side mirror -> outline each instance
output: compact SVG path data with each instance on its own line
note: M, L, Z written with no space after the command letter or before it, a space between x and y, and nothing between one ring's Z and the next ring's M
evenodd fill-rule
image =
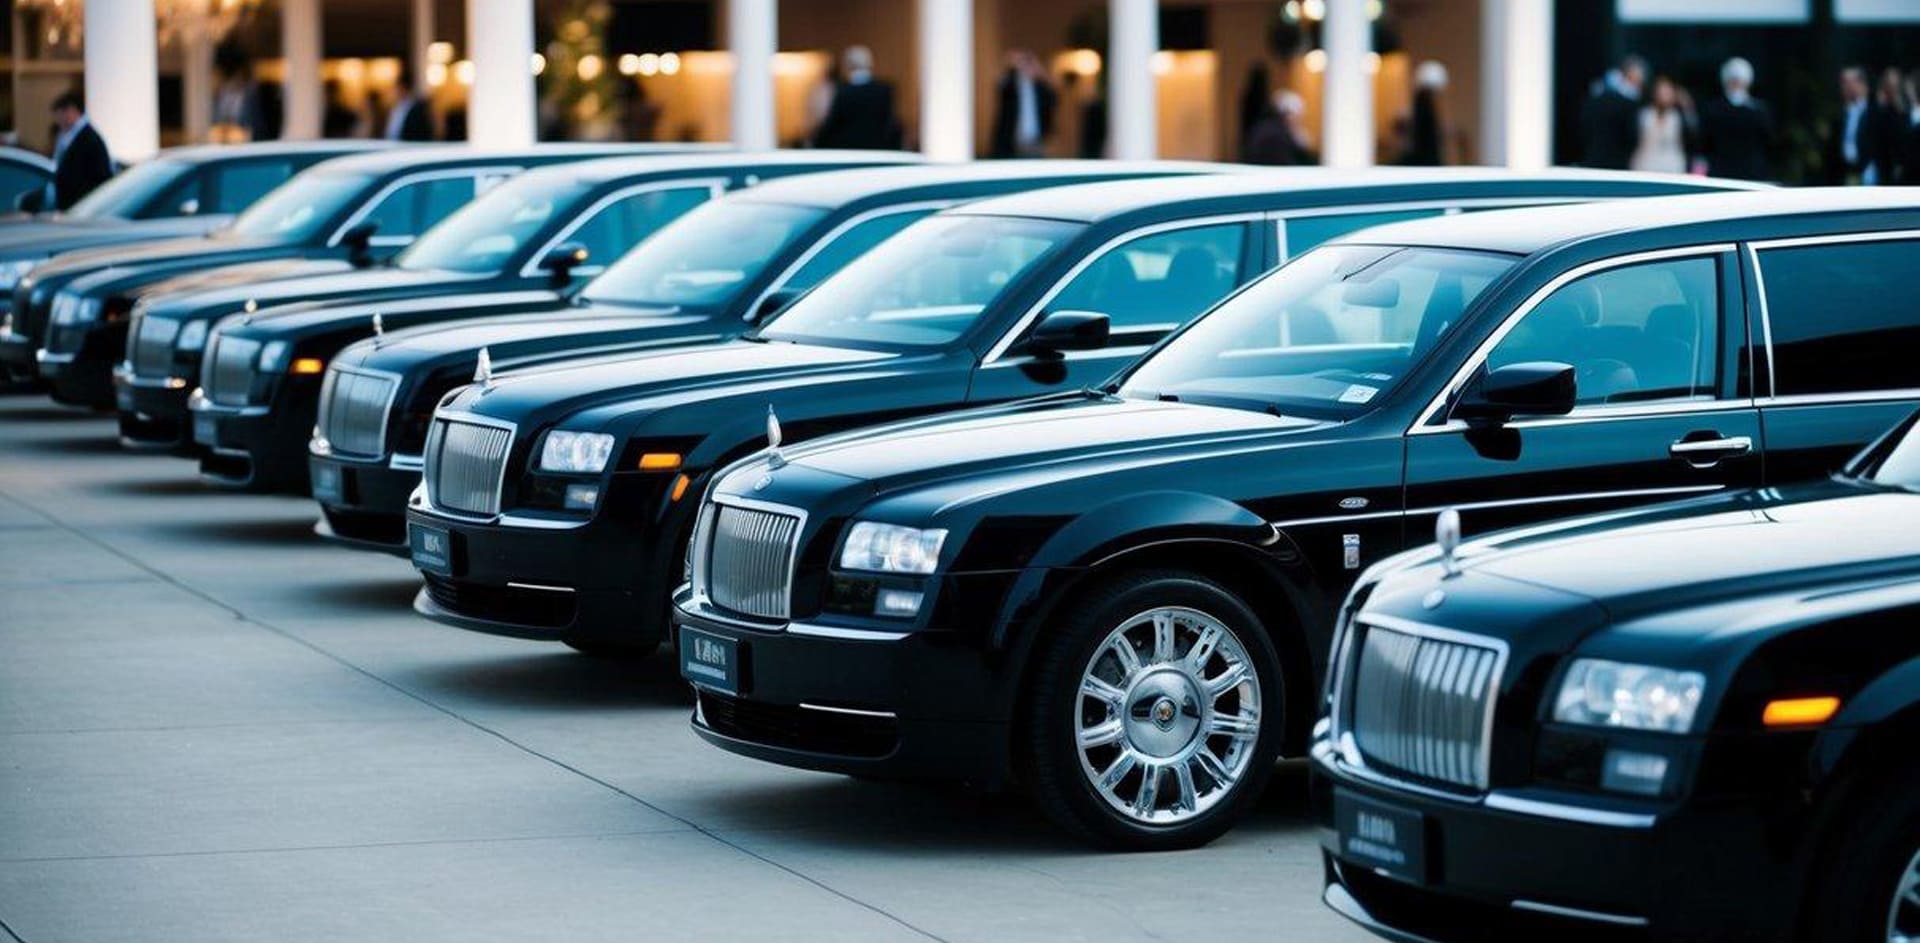
M1102 312L1063 310L1045 314L1028 339L1027 347L1035 353L1056 353L1068 351L1101 349L1108 345L1111 332L1110 317Z
M771 292L764 296L754 310L748 313L748 322L754 324L764 323L793 303L802 292L790 289L782 289Z
M566 242L552 248L539 262L540 268L551 273L556 283L564 284L570 280L573 269L586 263L590 255L589 249L583 244L576 242Z
M365 221L352 226L343 233L340 239L341 245L347 249L350 260L357 266L365 267L373 262L370 252L371 241L378 229L378 223L374 221Z
M1541 416L1564 415L1573 410L1577 400L1576 370L1572 365L1555 362L1526 362L1513 364L1482 373L1463 390L1453 408L1450 416L1469 422L1502 423L1518 416Z

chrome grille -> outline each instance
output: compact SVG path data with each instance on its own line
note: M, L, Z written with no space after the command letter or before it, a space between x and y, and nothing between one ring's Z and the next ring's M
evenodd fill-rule
M136 309L130 328L129 360L135 375L146 378L164 378L170 376L173 364L173 348L182 323L173 319L149 317Z
M232 406L247 406L251 398L260 346L259 342L216 335L212 353L207 359L204 367L202 384L208 397L217 404Z
M500 487L512 438L512 430L502 427L447 420L436 420L426 448L424 477L429 484L429 498L435 506L463 513L487 515L498 514L500 509Z
M1503 656L1498 649L1366 625L1355 665L1350 710L1352 736L1367 763L1428 780L1478 790L1487 789L1490 724Z
M397 385L396 379L388 375L345 370L336 367L329 370L323 381L318 406L317 427L335 454L377 458L384 456L388 413Z
M720 504L715 509L707 570L708 596L714 604L731 611L760 618L781 619L789 618L790 581L800 520L792 515Z

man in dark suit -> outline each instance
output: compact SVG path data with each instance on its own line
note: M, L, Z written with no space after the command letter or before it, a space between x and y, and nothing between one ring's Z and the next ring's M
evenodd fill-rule
M105 142L87 118L81 93L68 90L56 98L52 106L52 116L58 129L53 156L55 168L51 194L53 207L64 212L98 186L113 176L114 167Z
M1895 115L1872 99L1866 69L1853 65L1841 71L1840 88L1843 108L1839 122L1828 142L1825 161L1828 183L1836 185L1877 185L1893 183L1891 173L1895 165L1895 150L1898 138Z
M998 85L998 99L989 154L992 158L1029 158L1045 156L1046 143L1052 132L1058 96L1035 55L1029 50L1020 49L1009 52L1007 68Z
M1707 102L1701 113L1702 150L1709 174L1726 178L1761 181L1772 179L1769 156L1774 134L1773 120L1768 105L1749 94L1755 72L1746 59L1736 57L1727 61L1720 70L1724 96Z
M1585 166L1606 169L1626 169L1638 144L1640 96L1649 71L1646 62L1638 56L1628 56L1604 78L1601 87L1588 99L1582 119L1584 139L1583 162Z
M410 67L402 66L396 81L397 98L389 110L383 137L389 140L421 142L434 140L434 126L430 106L418 94Z
M817 148L898 149L901 145L900 127L895 110L894 88L890 83L874 78L872 53L865 46L852 46L841 57L845 76L835 90L829 107L814 135L813 144Z

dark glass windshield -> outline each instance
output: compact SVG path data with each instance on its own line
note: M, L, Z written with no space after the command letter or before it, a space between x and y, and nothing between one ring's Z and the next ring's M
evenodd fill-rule
M930 348L952 343L968 331L999 296L1027 270L1082 229L1080 225L1060 221L996 216L953 215L924 218L854 261L767 323L756 335L769 339L894 348Z
M543 175L527 175L500 185L464 206L425 232L394 260L399 267L412 270L443 270L474 274L492 274L500 271L558 217L571 215L588 188L575 180Z
M725 307L743 286L755 280L767 266L826 213L824 209L749 201L721 200L704 204L663 227L620 258L581 292L588 301L711 311Z
M367 175L333 172L307 171L296 175L286 183L270 192L237 217L224 232L234 236L283 242L300 242L313 238L341 213L359 201L375 180Z
M116 175L74 204L65 214L70 217L84 219L133 218L143 210L149 202L194 169L194 165L188 162L164 158L156 158L130 167Z
M1339 245L1314 249L1227 300L1134 369L1120 388L1123 396L1197 402L1326 418L1357 415L1385 396L1454 327L1478 295L1516 263L1516 257L1487 253L1423 248Z

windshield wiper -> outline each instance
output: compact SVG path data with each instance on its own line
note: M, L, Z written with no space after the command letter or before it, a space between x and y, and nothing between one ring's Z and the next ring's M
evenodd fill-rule
M1176 394L1160 393L1156 399L1165 402L1181 403L1185 402L1200 405L1209 405L1242 410L1263 412L1279 418L1285 415L1275 403L1254 398L1212 393L1189 394L1184 397Z

